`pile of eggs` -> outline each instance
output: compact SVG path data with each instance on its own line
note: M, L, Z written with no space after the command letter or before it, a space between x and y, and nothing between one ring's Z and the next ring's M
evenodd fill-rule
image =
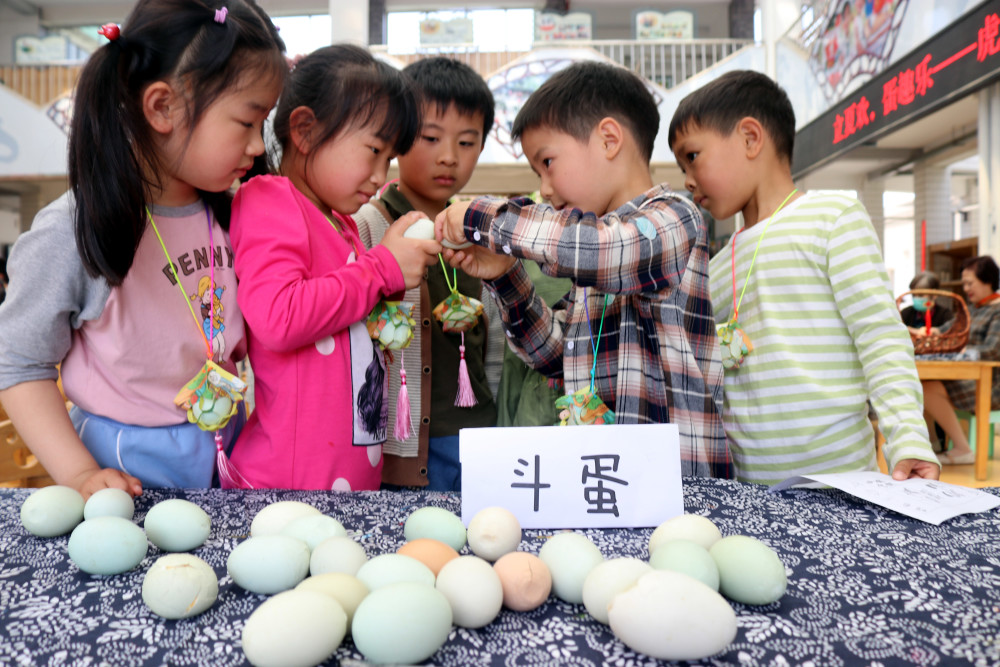
M466 528L458 516L439 507L425 506L408 515L404 525L405 544L395 552L370 557L339 521L300 501L279 501L266 506L252 519L250 536L231 551L226 568L234 583L250 592L270 596L248 618L241 633L244 653L253 666L318 664L332 656L349 632L357 649L372 663L419 663L429 658L445 644L453 625L473 629L488 626L504 608L526 612L544 604L551 594L566 602L581 605L632 650L663 660L695 660L719 653L736 637L736 615L728 600L750 605L768 605L783 596L787 582L784 566L770 546L742 534L724 537L708 518L687 513L662 523L649 537L649 562L636 558L606 558L584 534L565 530L548 537L537 555L519 550L523 532L514 514L496 506L479 511ZM105 488L85 502L75 490L56 486L39 489L23 502L21 522L32 534L47 537L70 533L68 555L85 573L114 574L134 569L147 555L147 540L168 553L155 561L143 577L142 600L155 614L172 619L191 617L209 609L218 597L218 579L208 563L186 552L201 546L209 536L210 518L190 501L174 499L157 503L147 513L143 530L132 522L133 500L123 491ZM459 555L467 544L473 555Z

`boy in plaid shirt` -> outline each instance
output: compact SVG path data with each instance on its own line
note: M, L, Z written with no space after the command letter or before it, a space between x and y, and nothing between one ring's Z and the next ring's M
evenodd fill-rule
M597 62L576 63L552 76L528 100L515 119L511 132L541 180L540 192L548 204L534 205L530 200L483 198L449 207L436 218L437 237L455 245L472 243L471 247L444 252L450 263L481 279L497 303L510 344L525 362L550 377L563 377L567 394L590 388L616 415L617 423L675 423L679 430L683 475L731 477L731 470L719 409L723 377L707 280L708 253L705 224L692 202L651 180L649 164L660 121L656 103L641 78L622 68ZM551 309L537 295L518 258L537 261L547 275L572 278L574 287Z

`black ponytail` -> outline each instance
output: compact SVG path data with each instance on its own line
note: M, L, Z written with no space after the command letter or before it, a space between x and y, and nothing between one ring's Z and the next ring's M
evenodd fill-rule
M104 278L112 285L120 285L130 269L146 225L146 204L160 183L156 180L161 169L152 135L141 108L141 94L148 85L159 80L182 81L190 92L187 102L187 125L191 132L208 106L231 86L244 81L247 71L259 70L261 76L284 76L284 45L271 21L253 0L139 0L116 39L96 50L83 70L76 89L69 144L69 181L76 201L75 234L82 262L90 275ZM229 193L200 192L222 225L227 228L230 217ZM225 5L228 13L224 24L214 21L215 11Z

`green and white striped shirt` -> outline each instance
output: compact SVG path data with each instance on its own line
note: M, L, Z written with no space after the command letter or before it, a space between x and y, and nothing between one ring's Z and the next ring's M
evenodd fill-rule
M792 475L877 469L873 430L868 418L868 399L874 407L887 440L885 455L890 468L908 457L935 462L922 413L922 389L914 366L912 342L898 315L874 230L863 206L857 200L837 194L807 193L781 210L766 229L739 311L739 322L754 347L740 367L725 371L723 420L738 479L773 485ZM709 263L712 302L717 323L729 321L733 311L732 239ZM764 220L736 235L735 267L737 299L746 279L755 247L768 221Z

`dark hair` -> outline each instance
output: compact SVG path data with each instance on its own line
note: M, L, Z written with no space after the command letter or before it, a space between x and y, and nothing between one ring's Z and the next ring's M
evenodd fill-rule
M672 150L678 133L695 126L714 131L724 136L731 134L743 118L752 117L759 121L774 143L777 155L791 161L795 134L795 115L787 94L778 84L764 74L748 70L729 71L681 99L670 123L668 131L668 143Z
M911 290L916 289L940 289L940 281L937 275L931 272L923 271L916 274L910 282L909 287Z
M248 72L277 77L287 70L283 56L284 46L268 16L251 0L139 0L121 29L119 37L96 50L84 68L77 84L69 140L69 181L76 201L75 218L76 241L83 264L90 276L105 278L111 285L120 285L129 271L147 223L145 207L162 168L142 107L141 94L149 83L169 79L182 84L189 93L185 102L189 133L207 109L223 92L248 81ZM224 227L228 227L230 204L229 194L200 192ZM224 23L215 22L215 10L225 5L228 12Z
M575 63L551 76L531 95L516 116L511 129L511 137L517 141L527 129L546 127L568 134L581 142L586 142L597 125L603 118L610 117L622 124L635 140L644 160L650 161L660 119L656 102L643 80L630 71L619 66L599 62L589 61Z
M961 271L971 270L980 282L990 285L993 291L996 292L1000 286L1000 269L994 260L987 255L966 259L961 266Z
M495 112L495 103L493 95L482 76L466 64L443 56L437 56L416 61L405 67L403 72L415 85L424 102L435 104L439 113L445 113L452 104L460 114L472 116L480 112L483 116L483 143L493 125Z
M338 44L316 50L297 63L287 79L275 113L273 125L275 138L283 151L290 145L290 115L298 107L308 107L315 117L318 129L310 138L310 145L313 150L339 135L344 130L376 124L375 134L392 146L395 154L403 154L409 150L420 127L420 114L413 86L397 69L377 59L366 49L351 44Z

